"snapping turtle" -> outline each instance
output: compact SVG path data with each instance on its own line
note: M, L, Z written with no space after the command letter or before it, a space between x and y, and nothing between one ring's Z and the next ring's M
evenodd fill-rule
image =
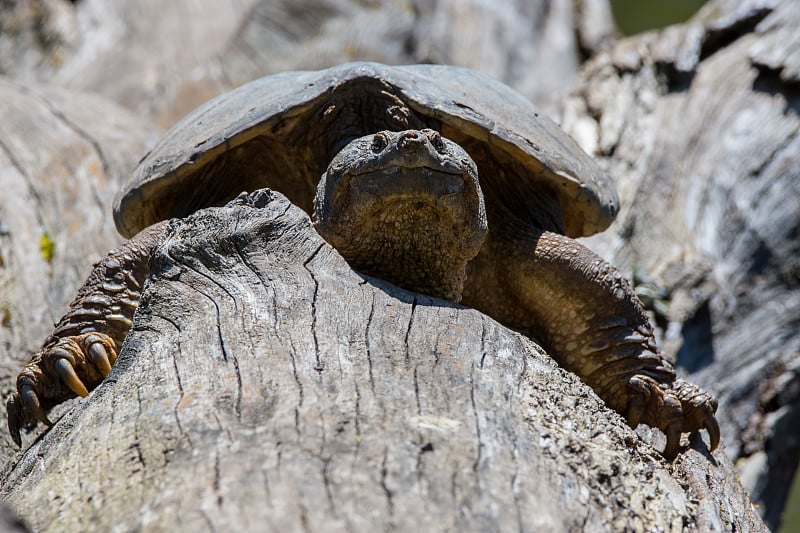
M75 394L86 396L109 372L129 328L147 272L149 252L163 239L167 220L206 206L222 204L244 191L267 187L275 188L313 216L316 228L357 271L385 279L405 288L464 303L486 313L507 326L531 333L567 369L576 373L634 427L641 422L660 429L667 435L666 458L677 454L681 433L708 430L712 451L720 442L715 400L695 385L677 378L671 364L657 348L649 321L628 283L617 270L572 238L604 230L617 214L618 202L612 183L587 154L549 120L537 115L525 98L497 81L466 69L429 65L393 67L370 63L352 63L317 72L290 72L262 78L204 104L175 125L142 161L115 201L114 216L119 231L132 238L97 264L66 315L17 379L17 391L8 402L9 430L19 445L21 426L37 420L49 425L45 410Z

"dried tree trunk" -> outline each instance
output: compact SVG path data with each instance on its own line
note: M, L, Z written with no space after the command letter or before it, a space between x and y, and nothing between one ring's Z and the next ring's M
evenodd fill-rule
M167 3L160 0L29 0L25 2L0 2L0 72L24 83L43 82L76 90L96 92L168 127L203 101L258 77L286 70L325 68L342 62L363 60L397 64L430 62L454 64L486 72L514 86L539 104L552 102L573 82L580 63L611 36L614 29L606 0L508 0L493 3L482 0L174 0Z
M735 460L743 480L772 528L777 527L800 453L796 429L800 423L800 146L800 4L792 1L713 1L691 23L621 41L586 65L578 88L565 104L564 126L598 155L620 188L622 211L614 227L589 243L630 272L643 271L667 292L671 306L658 320L664 328L664 345L696 382L715 392L720 400L719 416L725 453Z
M0 355L0 389L5 394L12 389L16 374L32 353L38 349L88 273L93 262L104 256L121 239L114 228L110 207L117 190L145 149L145 139L151 131L133 114L96 96L36 85L26 86L0 77ZM0 463L5 464L16 452L6 432L0 432Z
M152 259L152 274L132 331L111 377L34 444L4 481L3 497L37 530L331 530L638 530L734 529L758 532L763 527L723 455L719 463L705 452L689 450L671 467L574 376L560 369L530 341L473 310L398 289L382 281L357 275L314 231L306 214L275 193L261 191L222 208L209 209L174 224L172 235Z

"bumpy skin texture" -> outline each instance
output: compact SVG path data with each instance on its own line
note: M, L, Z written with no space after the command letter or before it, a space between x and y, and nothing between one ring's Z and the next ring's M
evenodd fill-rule
M578 375L611 407L624 416L633 428L643 423L662 430L668 439L663 455L671 459L677 454L682 433L708 429L712 451L718 446L720 435L715 416L717 402L702 389L677 377L672 365L657 348L652 328L642 306L628 282L618 270L575 240L556 233L519 227L510 215L506 219L507 231L492 232L480 254L469 267L463 302L480 310L508 326L530 332L562 366Z
M385 131L353 141L335 156L319 184L315 202L314 221L317 231L336 248L355 270L387 280L408 289L459 302L466 276L466 265L479 251L487 232L485 208L475 164L461 147L431 129L396 132Z
M359 271L383 278L409 289L465 303L512 327L531 333L566 368L580 376L610 406L623 415L634 428L641 422L660 429L668 436L664 457L675 457L682 433L707 429L713 451L719 443L719 429L714 416L716 401L695 385L677 378L672 366L656 346L651 326L631 287L619 271L573 239L544 228L562 228L558 210L551 205L528 205L524 211L495 195L483 197L475 164L462 147L429 129L398 132L383 131L352 141L332 160L317 189L314 219L317 230ZM19 444L19 427L33 418L49 424L43 410L75 394L85 395L107 375L126 332L138 299L150 250L163 237L163 223L147 229L98 264L54 333L18 377L18 392L9 401L9 428Z
M121 246L113 250L95 266L67 312L58 323L52 333L45 341L40 351L34 354L17 377L17 391L7 401L8 424L11 435L17 445L21 445L20 429L38 420L48 426L52 425L45 413L49 408L77 395L84 397L108 375L131 325L134 312L139 303L142 285L148 274L148 261L153 247L162 240L167 221L149 227Z

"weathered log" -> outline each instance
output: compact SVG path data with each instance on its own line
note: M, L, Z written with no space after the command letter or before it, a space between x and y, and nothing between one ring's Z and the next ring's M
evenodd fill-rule
M465 307L401 290L380 280L360 276L314 231L306 214L276 193L260 191L221 208L207 209L173 225L171 235L151 260L151 275L131 333L110 377L27 450L21 461L4 477L2 497L36 530L387 530L659 530L670 531L727 529L758 531L764 528L723 454L712 457L698 441L671 466L575 377L559 368L528 339Z
M517 0L492 3L476 0L385 0L374 2L355 0L177 0L167 3L157 0L110 0L102 2L68 2L64 0L32 0L0 4L0 72L27 83L43 82L76 90L96 92L166 127L209 98L261 76L285 70L318 69L353 60L381 61L390 64L430 62L467 66L487 72L512 85L539 103L552 103L573 81L581 61L609 39L614 29L606 0Z
M4 2L0 7L0 73L26 84L45 83L75 90L97 93L145 117L156 118L174 105L177 115L165 119L161 126L166 126L199 103L221 92L223 88L212 84L194 85L191 90L184 90L183 85L216 56L236 31L255 0L222 1L218 0L184 0L164 3L157 0L123 0L72 2L65 0L32 0L24 2Z
M541 106L552 104L574 80L580 64L592 52L610 40L614 29L608 2L592 0L575 1L511 0L493 3L471 0L407 0L400 2L382 2L372 5L352 0L308 0L300 7L295 0L261 1L253 9L241 31L234 37L215 67L227 79L242 83L266 74L295 69L318 69L354 60L376 61L391 64L436 63L463 66L487 73L512 86Z
M657 318L664 328L664 345L694 380L718 395L724 450L737 464L743 479L771 527L776 527L800 456L800 443L794 430L800 422L800 186L800 54L800 5L796 2L712 2L689 23L620 42L588 63L577 89L565 105L564 126L595 153L619 186L622 210L614 226L589 244L632 274L640 269L664 289L672 301L668 313Z
M0 360L0 386L4 393L12 389L13 379L20 368L39 347L83 281L93 262L101 258L120 238L113 225L110 206L119 187L145 149L145 141L151 130L129 112L96 96L36 85L26 86L0 78L0 215L0 344L3 356ZM1 432L0 461L4 463L14 448L6 433Z

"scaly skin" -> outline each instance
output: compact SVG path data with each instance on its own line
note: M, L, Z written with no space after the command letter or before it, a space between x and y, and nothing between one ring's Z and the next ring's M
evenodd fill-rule
M40 351L34 354L17 377L17 391L7 401L9 431L16 444L21 445L20 428L37 420L51 427L45 412L53 406L78 395L86 397L109 373L128 331L141 294L141 289L149 271L148 262L153 247L162 240L167 222L162 222L147 228L119 247L113 250L95 266L67 312L44 343Z
M314 221L316 229L357 271L384 279L408 289L455 301L460 300L466 275L466 264L478 253L487 232L484 202L474 162L459 145L441 137L436 131L426 129L401 132L382 132L353 141L335 156L319 184L315 204Z
M717 448L720 437L715 415L717 401L696 385L677 378L673 366L657 348L652 328L642 306L628 282L618 270L578 242L563 235L518 227L492 233L480 254L468 268L468 280L462 302L482 311L510 327L530 332L563 367L576 374L596 392L605 403L624 416L633 428L643 423L663 431L668 438L663 456L672 458L677 454L681 433L708 429L712 451Z

